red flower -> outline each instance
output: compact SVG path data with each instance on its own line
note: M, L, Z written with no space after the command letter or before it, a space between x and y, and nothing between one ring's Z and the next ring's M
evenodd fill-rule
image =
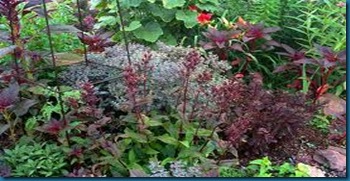
M189 7L188 5L188 9L191 11L197 11L198 9L198 7L194 5L190 5Z
M200 13L197 17L197 21L202 25L210 23L212 15L213 14L207 13Z

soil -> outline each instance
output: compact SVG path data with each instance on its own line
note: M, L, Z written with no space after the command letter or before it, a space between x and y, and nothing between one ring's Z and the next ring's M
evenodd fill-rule
M272 150L270 155L271 159L277 162L283 162L291 159L292 161L297 162L302 162L306 164L313 165L317 164L315 163L312 158L316 150L326 149L328 145L327 141L328 139L326 135L308 126L306 126L297 130L296 137L295 139L287 139L277 147ZM288 158L283 160L283 156L281 157L282 151Z
M320 165L314 160L313 161L313 156L317 150L322 150L326 149L330 145L337 147L344 147L344 145L341 145L335 142L329 141L327 135L309 126L305 126L298 129L294 137L290 137L290 139L286 139L281 142L278 142L278 145L271 147L269 151L265 156L268 156L271 161L274 165L280 165L285 162L288 162L293 164L298 163L302 163L318 167L325 172L327 177L342 177L346 176L346 172L338 172L330 170ZM240 164L244 166L248 165L249 161L256 159L261 159L263 156L259 155L260 156L254 156L240 157Z

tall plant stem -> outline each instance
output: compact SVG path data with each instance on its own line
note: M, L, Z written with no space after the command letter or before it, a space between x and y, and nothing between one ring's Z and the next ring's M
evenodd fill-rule
M56 67L56 61L54 53L53 45L52 41L51 30L50 30L48 17L46 4L45 0L42 0L43 7L46 26L49 44L50 48L50 52L53 66L54 70L55 78L55 80L58 84L58 71ZM61 110L62 118L64 122L64 126L67 126L68 123L65 115L63 101L61 93L61 89L60 86L57 86L58 94L58 99ZM67 130L65 134L68 145L69 147L70 145L70 139Z

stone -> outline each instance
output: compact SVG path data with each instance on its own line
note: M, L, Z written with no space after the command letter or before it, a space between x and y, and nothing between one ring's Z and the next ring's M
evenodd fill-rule
M328 165L330 169L340 172L345 170L346 168L346 153L345 149L334 147L331 146L325 150L320 150L316 151L314 157L313 155L314 160L323 165Z
M309 172L309 176L312 177L326 177L325 174L325 172L318 168L317 167L308 165L307 167L308 167Z

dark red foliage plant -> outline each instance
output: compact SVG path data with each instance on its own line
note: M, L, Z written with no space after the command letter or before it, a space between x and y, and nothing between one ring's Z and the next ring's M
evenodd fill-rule
M78 29L82 31L77 34L78 37L82 43L88 46L88 51L92 52L99 53L104 51L106 47L110 47L116 44L112 42L111 37L115 34L112 32L105 32L101 30L96 30L94 27L97 21L96 17L98 12L95 10L90 10L90 7L88 1L84 0L80 0L79 3L80 6L76 8L80 8L76 15L80 21L79 23L74 26L78 28Z
M103 52L107 46L108 47L115 45L115 43L110 40L111 36L115 33L110 32L106 32L102 33L98 32L95 34L89 34L81 32L77 34L82 43L88 45L88 50L92 52Z
M259 52L265 52L274 49L274 47L279 47L281 44L272 39L272 34L280 30L280 27L266 27L261 23L257 24L253 24L245 21L239 17L237 23L230 25L228 30L222 30L215 28L209 28L206 32L202 32L206 40L207 41L201 41L200 44L203 48L203 49L212 51L218 56L220 60L225 60L232 61L232 65L235 66L241 64L240 69L240 73L246 73L248 66L253 60L257 60L256 56L257 56Z
M303 50L297 51L290 47L286 45L282 44L282 48L286 49L286 54L284 51L278 54L286 56L292 61L280 66L275 69L274 73L285 72L296 72L298 76L302 76L303 65L308 65L306 68L306 74L309 78L310 86L309 90L313 92L315 101L316 100L326 93L330 87L334 87L346 80L345 79L345 75L337 81L331 83L330 79L335 70L345 69L346 61L346 52L345 50L337 52L333 51L330 47L326 47L315 44L315 48L318 50L319 56L310 58L312 57L307 56ZM293 87L296 88L301 89L301 80L296 80Z
M43 1L41 0L1 0L0 3L0 15L4 16L7 20L10 28L10 33L6 34L2 34L7 36L9 37L1 37L1 39L6 39L10 42L12 41L13 44L17 46L15 55L16 54L17 58L22 58L24 50L24 46L25 40L21 38L21 26L20 17L22 17L31 12L35 12L36 16L37 15L43 16L43 13L41 5ZM25 4L23 8L19 8L20 4ZM49 2L52 0L45 0L45 2Z
M205 41L200 42L201 46L206 50L212 50L218 55L220 60L227 60L228 56L228 52L232 49L240 50L242 49L240 45L238 43L231 45L230 42L233 38L234 37L241 33L241 31L237 30L218 30L214 28L210 28L205 32L203 32L203 35L210 41L204 42Z
M219 121L226 136L224 139L230 141L239 151L246 151L250 154L260 154L268 152L269 148L280 141L293 138L295 131L299 128L305 125L306 122L311 119L318 107L310 101L306 95L302 94L292 94L280 91L275 92L264 90L262 86L262 76L256 73L249 76L251 80L249 84L244 83L241 79L233 78L224 82L220 85L213 87L212 94L212 102L216 105L215 109L211 111Z

